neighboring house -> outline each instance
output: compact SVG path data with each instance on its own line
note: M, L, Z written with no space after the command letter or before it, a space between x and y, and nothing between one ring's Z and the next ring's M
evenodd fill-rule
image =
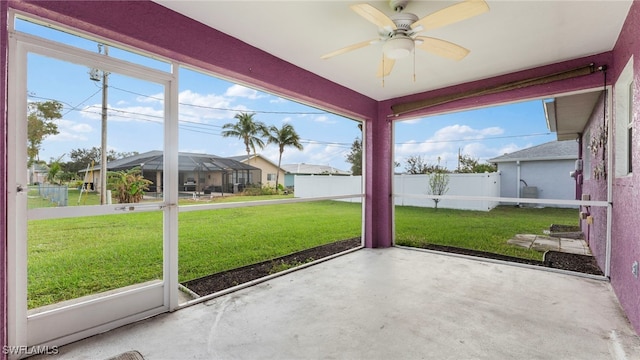
M310 164L301 163L297 164L283 164L282 167L286 173L285 172L284 183L285 187L294 187L294 179L296 175L329 175L348 176L352 174L350 172L341 170L327 165L318 165Z
M488 160L491 163L496 164L501 176L501 183L500 196L514 198L538 198L564 200L575 200L575 180L570 176L570 172L575 170L575 164L578 157L578 144L574 139L564 141L553 141L510 153ZM546 206L575 207L568 205L548 205Z
M261 177L261 169L229 158L225 158L209 154L179 152L178 157L178 182L180 191L215 192L235 193L241 191L247 185L258 183ZM116 171L127 170L137 167L141 169L143 177L151 181L150 192L162 192L162 184L164 164L162 151L155 150L109 162L107 164L108 171ZM94 168L92 177L98 182L101 165L97 164ZM99 183L96 188L100 189Z
M283 184L285 172L282 168L278 169L278 165L258 154L254 154L249 157L249 161L247 162L247 155L232 156L227 158L246 164L248 164L261 170L262 174L259 182L264 185L275 187L276 178L276 174L279 170L279 176L278 182Z
M49 169L45 164L41 164L33 163L28 169L28 180L30 184L37 184L44 183L47 179Z

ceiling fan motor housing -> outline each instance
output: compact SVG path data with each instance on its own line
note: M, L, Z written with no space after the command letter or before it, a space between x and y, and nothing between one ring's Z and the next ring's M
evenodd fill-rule
M399 59L408 56L414 48L414 41L411 36L413 32L410 26L419 19L416 15L409 13L396 13L391 18L396 26L396 29L388 35L388 39L384 42L383 51L386 57L393 59Z

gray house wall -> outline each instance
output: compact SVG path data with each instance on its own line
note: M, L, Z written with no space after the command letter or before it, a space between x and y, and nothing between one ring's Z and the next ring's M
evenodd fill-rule
M520 161L520 179L524 181L519 181L517 176L517 162L510 162L498 163L498 169L501 174L501 197L522 197L519 193L525 185L538 187L538 198L566 200L575 200L575 183L569 174L575 167L575 160L567 159L565 160L524 161ZM573 208L577 206L569 205L546 205L557 207L566 207Z

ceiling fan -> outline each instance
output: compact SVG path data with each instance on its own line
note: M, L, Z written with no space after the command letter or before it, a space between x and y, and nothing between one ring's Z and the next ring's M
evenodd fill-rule
M409 0L390 0L390 5L395 14L390 17L371 5L366 3L351 5L350 8L365 19L378 26L378 38L354 44L323 55L320 59L326 59L373 44L382 43L383 57L377 75L379 77L388 76L391 72L396 60L407 56L416 48L450 59L459 60L467 56L470 51L462 46L440 39L419 35L421 32L438 28L476 16L490 10L485 0L467 0L450 6L420 18L413 13L403 12Z

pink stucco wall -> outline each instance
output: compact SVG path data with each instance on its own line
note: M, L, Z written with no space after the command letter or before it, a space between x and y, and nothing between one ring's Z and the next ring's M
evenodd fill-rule
M602 207L581 207L581 211L589 213L593 218L593 223L589 225L586 220L581 220L581 228L582 228L589 246L601 269L605 270L606 246L606 235L607 223L606 208ZM583 170L584 178L582 192L584 194L590 195L591 200L598 201L607 201L607 180L604 178L596 178L594 175L594 170L599 163L607 164L606 149L601 149L595 154L587 148L583 153L583 157L585 166ZM594 136L598 136L599 130L602 127L604 115L604 98L602 95L593 111L583 134L583 142L588 145ZM605 158L601 157L604 152ZM610 172L611 168L606 170Z
M640 2L634 1L624 26L613 51L614 59L613 79L615 82L632 54L634 58L634 91L633 104L634 120L633 124L634 130L632 152L634 174L620 178L613 178L613 193L611 275L611 283L620 302L636 331L640 334L640 279L632 277L631 269L634 261L640 261L640 224L639 220L640 202L640 151L638 130L640 126ZM618 118L614 111L613 117L614 125ZM613 138L614 145L616 140L614 131ZM614 169L616 165L614 156Z

